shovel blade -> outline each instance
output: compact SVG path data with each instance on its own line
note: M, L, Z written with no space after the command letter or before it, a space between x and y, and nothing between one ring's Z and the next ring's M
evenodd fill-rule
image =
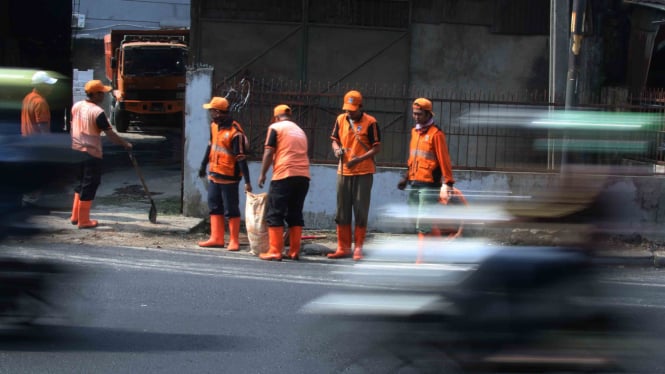
M155 205L153 204L155 203L151 203L151 207L149 213L149 221L154 224L157 222L157 210Z

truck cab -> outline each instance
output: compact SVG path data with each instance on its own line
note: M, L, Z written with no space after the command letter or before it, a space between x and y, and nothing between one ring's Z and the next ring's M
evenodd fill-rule
M139 124L142 129L167 127L180 128L183 122L186 70L188 59L187 30L172 30L132 31L113 30L105 38L106 64L106 73L113 86L113 96L111 120L118 132L126 132L131 124Z

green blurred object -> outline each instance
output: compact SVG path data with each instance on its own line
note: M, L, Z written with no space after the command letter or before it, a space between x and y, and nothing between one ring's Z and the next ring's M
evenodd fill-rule
M583 130L637 130L662 123L663 119L662 114L656 113L605 112L591 111L552 111L544 118L540 118L531 122L531 124L540 127L551 129L572 130L576 129Z

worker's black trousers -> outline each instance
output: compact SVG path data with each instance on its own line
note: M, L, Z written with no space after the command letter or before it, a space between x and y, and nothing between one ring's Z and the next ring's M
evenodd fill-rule
M300 176L296 177L288 177L284 179L271 181L268 194L268 203L266 217L266 221L269 227L283 226L285 221L289 227L300 226L304 226L303 209L305 198L309 189L309 178Z
M208 197L207 199L210 215L223 215L227 219L240 217L239 202L239 182L230 183L226 184L209 181L208 188Z
M102 159L93 157L86 154L85 159L80 163L78 179L79 183L75 187L75 192L79 193L80 200L85 201L89 201L94 200L97 190L101 182L102 166Z

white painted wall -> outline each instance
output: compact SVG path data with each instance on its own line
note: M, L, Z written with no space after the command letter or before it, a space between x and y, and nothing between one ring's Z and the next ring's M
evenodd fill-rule
M206 188L205 179L198 177L198 171L209 140L209 120L207 110L201 108L203 104L209 102L212 92L212 86L213 68L201 68L197 69L188 69L186 77L187 81L187 87L185 101L185 118L183 160L183 215L188 216L207 216Z

